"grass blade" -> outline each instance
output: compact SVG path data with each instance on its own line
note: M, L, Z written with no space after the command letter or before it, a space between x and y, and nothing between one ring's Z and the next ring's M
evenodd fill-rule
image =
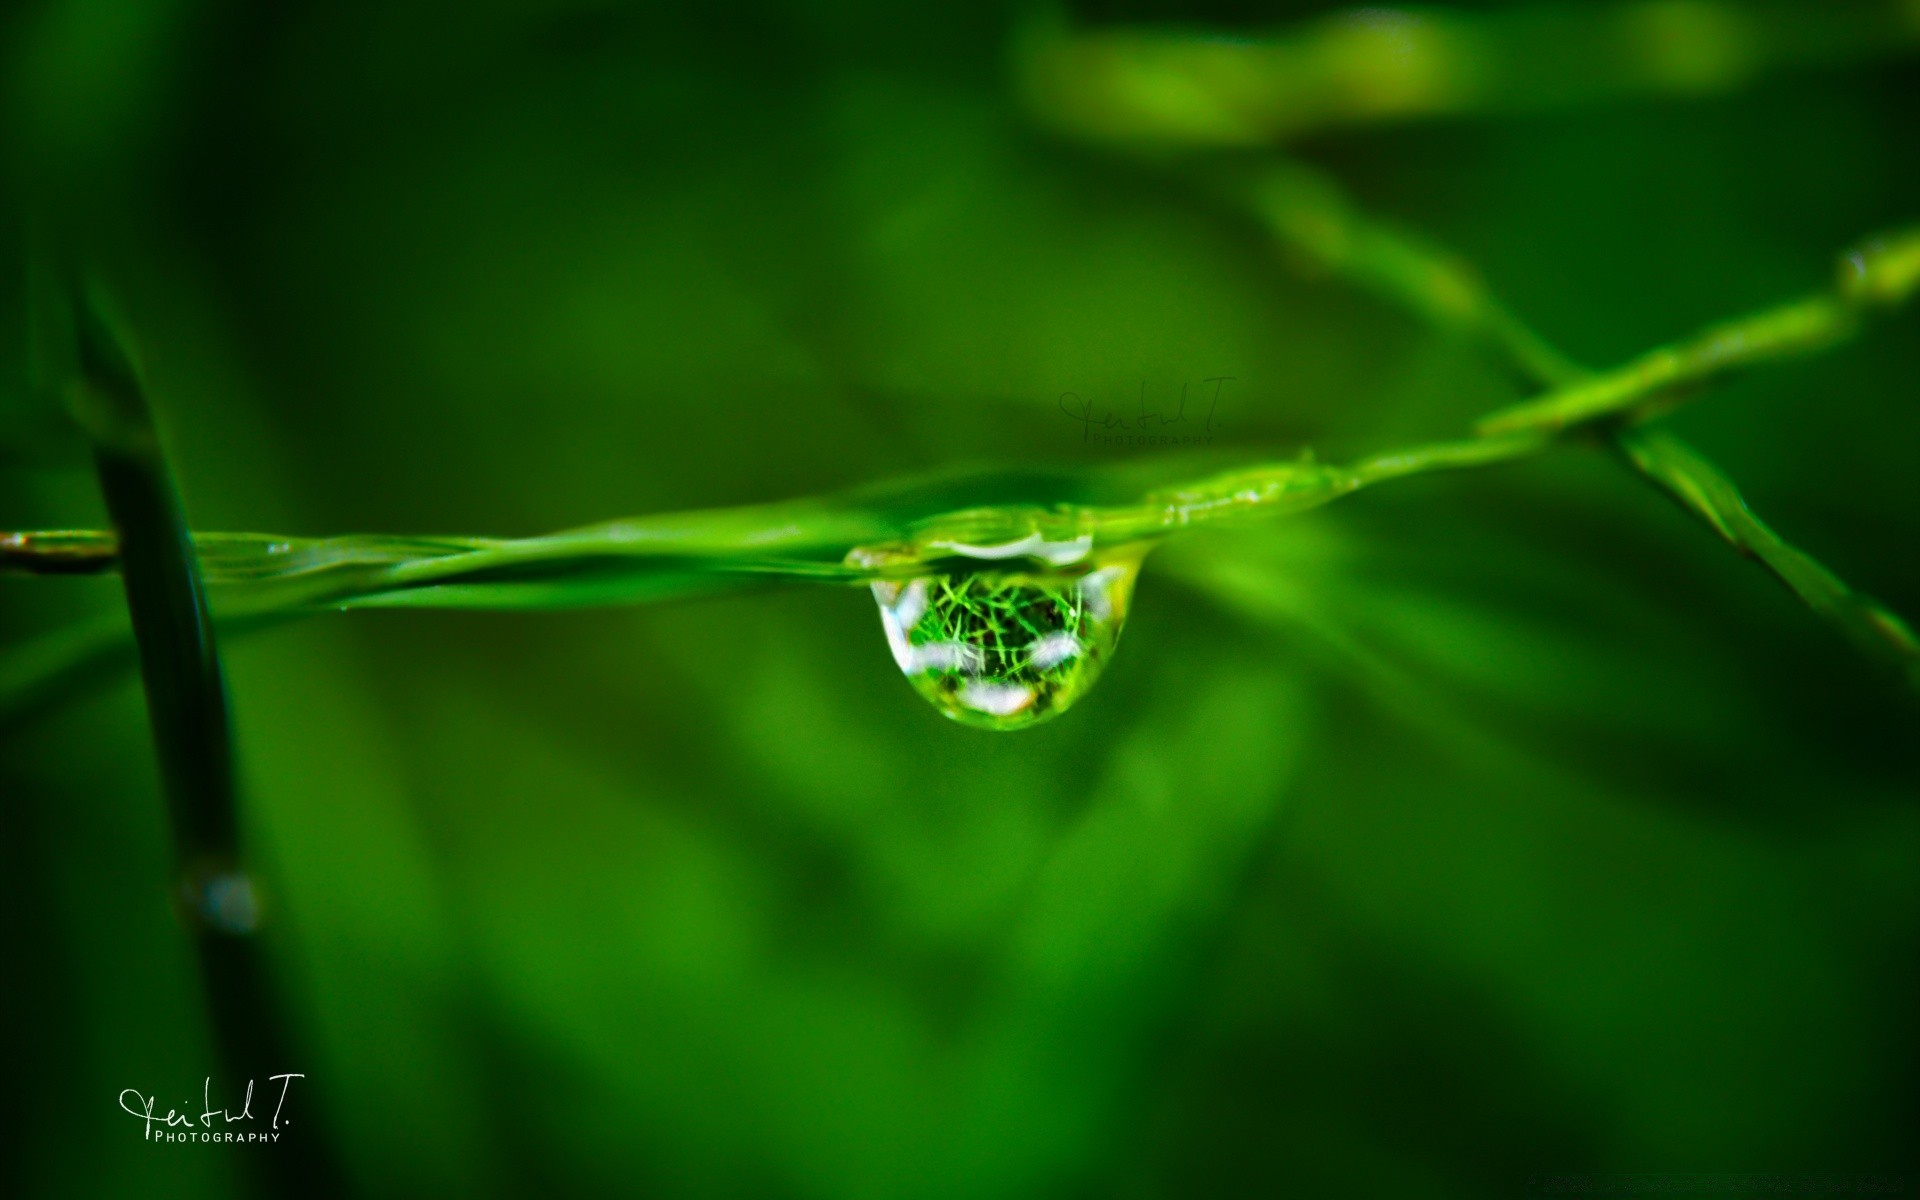
M1787 542L1752 512L1736 487L1710 463L1677 438L1659 429L1636 429L1620 433L1614 440L1625 458L1637 470L1710 526L1733 547L1761 563L1815 612L1830 621L1861 650L1892 665L1915 687L1920 689L1920 640L1903 620L1875 600L1852 589L1814 558Z
M274 1074L299 1070L260 945L250 936L257 929L257 897L242 865L235 770L225 682L193 545L135 366L123 340L91 296L75 312L76 374L68 389L69 404L92 444L98 477L115 532L119 564L171 822L179 871L179 901L195 937L214 1040L229 1078L267 1085ZM341 1195L345 1184L318 1121L274 1154L252 1156L264 1195Z

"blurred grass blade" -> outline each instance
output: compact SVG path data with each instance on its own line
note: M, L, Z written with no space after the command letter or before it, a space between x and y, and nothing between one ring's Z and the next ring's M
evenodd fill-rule
M1732 0L1633 0L1605 4L1515 6L1492 14L1360 6L1276 31L1227 36L1209 31L1148 27L1072 31L1059 23L1030 30L1016 63L1029 103L1048 124L1077 138L1145 147L1263 147L1329 128L1476 113L1532 112L1651 95L1699 96L1726 93L1783 70L1890 56L1920 43L1920 24L1903 1L1738 3Z
M1469 333L1502 350L1529 381L1550 385L1567 385L1587 374L1516 317L1493 295L1471 263L1442 247L1367 214L1355 205L1335 180L1322 172L1293 160L1266 164L1250 177L1239 171L1225 173L1214 186L1238 207L1251 213L1276 240L1314 269L1331 274L1403 308L1433 327Z
M226 688L193 546L135 364L95 294L86 294L75 310L76 375L67 386L70 408L92 444L102 492L115 529L119 564L171 821L180 878L177 898L194 934L208 999L211 1031L230 1079L264 1081L277 1073L299 1070L259 945L249 936L257 927L257 894L241 863L236 780ZM299 1138L254 1161L262 1191L277 1195L338 1196L345 1188L323 1130L310 1125ZM99 641L83 637L75 646L86 663Z
M80 371L69 400L92 442L103 495L116 532L119 565L140 662L166 797L185 856L233 859L237 853L236 801L226 693L191 541L134 370L120 343L91 304L86 306L79 324ZM73 561L63 550L57 561Z
M1608 418L1652 415L1676 403L1680 391L1749 365L1823 350L1854 335L1864 310L1896 308L1920 289L1920 230L1908 230L1873 240L1841 256L1836 289L1711 328L1693 338L1651 352L1618 369L1581 381L1540 399L1489 415L1478 424L1482 433L1503 434L1527 429L1556 430Z

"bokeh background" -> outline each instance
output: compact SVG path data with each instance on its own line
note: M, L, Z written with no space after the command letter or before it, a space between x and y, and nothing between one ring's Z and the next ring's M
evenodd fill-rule
M1122 647L1101 686L1061 720L1011 736L946 723L899 678L861 590L805 586L629 609L550 614L351 613L226 640L250 838L268 890L267 943L299 1033L309 1104L289 1132L329 1139L362 1195L796 1197L1491 1196L1547 1171L1910 1171L1916 1166L1920 772L1915 703L1758 570L1597 451L1568 450L1528 464L1388 486L1307 516L1178 542L1150 561ZM1037 130L1008 79L1021 8L808 0L711 8L568 0L431 3L34 0L5 12L7 223L43 204L107 267L136 334L192 521L202 529L533 534L621 515L781 499L968 464L1094 467L1181 451L1088 446L1056 405L1063 391L1114 403L1226 375L1209 461L1350 454L1448 434L1522 392L1486 353L1286 262L1249 226L1177 185ZM1705 324L1825 285L1844 245L1920 215L1920 60L1890 59L1768 78L1717 94L1341 131L1296 145L1377 213L1461 250L1516 310L1584 361L1610 364ZM244 1189L243 1150L144 1144L119 1089L193 1097L213 1058L189 944L166 900L169 847L139 693L132 678L0 734L5 823L8 1195L224 1197ZM1676 420L1784 534L1899 611L1920 614L1920 325L1907 313L1836 353L1747 376ZM100 526L105 519L78 443L16 387L1 406L0 529ZM113 580L0 579L6 644L121 603ZM1329 5L1087 5L1076 16L1269 29ZM8 381L24 377L21 290L3 289Z

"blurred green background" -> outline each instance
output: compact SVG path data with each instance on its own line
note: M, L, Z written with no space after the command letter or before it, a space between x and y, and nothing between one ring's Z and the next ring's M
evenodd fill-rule
M363 1195L774 1197L1478 1196L1520 1194L1538 1171L1912 1171L1916 1165L1920 771L1915 704L1770 580L1600 453L1569 449L1523 465L1392 485L1307 516L1177 542L1150 560L1119 655L1092 696L1043 728L1001 736L942 721L898 676L862 590L808 586L632 609L541 615L353 613L226 639L249 829L274 918L265 936L300 1033L308 1104L289 1131L331 1140ZM528 535L625 514L774 500L967 464L1085 467L1176 452L1089 446L1056 405L1063 391L1114 404L1225 375L1212 459L1351 454L1444 435L1523 393L1487 354L1333 282L1298 277L1250 228L1170 182L1044 135L1023 112L1007 68L1023 9L811 0L710 9L567 0L435 4L54 0L5 12L7 225L42 204L107 264L134 330L196 528ZM1461 250L1515 309L1583 360L1611 364L1710 322L1823 286L1845 244L1920 215L1920 60L1773 77L1725 94L1349 130L1298 145L1375 212ZM4 732L11 1196L238 1195L246 1149L150 1145L113 1098L124 1087L195 1099L213 1058L188 942L166 902L169 847L138 688L132 680ZM1907 615L1920 614L1920 326L1909 312L1834 354L1752 374L1676 420L1786 536ZM94 480L58 421L10 388L0 426L0 530L103 525ZM122 603L114 580L2 579L6 644ZM1264 30L1329 5L1087 4L1075 17ZM21 289L7 288L0 345L9 384L25 377Z

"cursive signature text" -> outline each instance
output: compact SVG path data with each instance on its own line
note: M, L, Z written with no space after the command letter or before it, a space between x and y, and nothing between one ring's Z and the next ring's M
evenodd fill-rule
M157 1095L147 1096L132 1088L124 1089L119 1096L120 1108L143 1121L145 1139L156 1141L277 1141L283 1124L291 1125L291 1120L283 1117L292 1082L306 1077L298 1072L269 1076L269 1082L279 1082L281 1086L271 1117L269 1131L228 1132L224 1126L253 1120L254 1080L248 1079L241 1109L237 1112L212 1105L210 1076L203 1083L203 1102L197 1117L190 1106L185 1110L170 1108L164 1116L156 1115Z
M1129 417L1114 409L1099 410L1092 402L1071 391L1060 395L1060 410L1083 427L1083 443L1122 444L1173 442L1188 444L1210 442L1220 395L1225 383L1237 377L1209 377L1201 383L1214 385L1205 415L1197 432L1188 413L1189 383L1181 384L1178 403L1169 410L1149 409L1147 385L1142 382L1135 412ZM1158 432L1174 425L1186 426L1177 436L1166 436Z

